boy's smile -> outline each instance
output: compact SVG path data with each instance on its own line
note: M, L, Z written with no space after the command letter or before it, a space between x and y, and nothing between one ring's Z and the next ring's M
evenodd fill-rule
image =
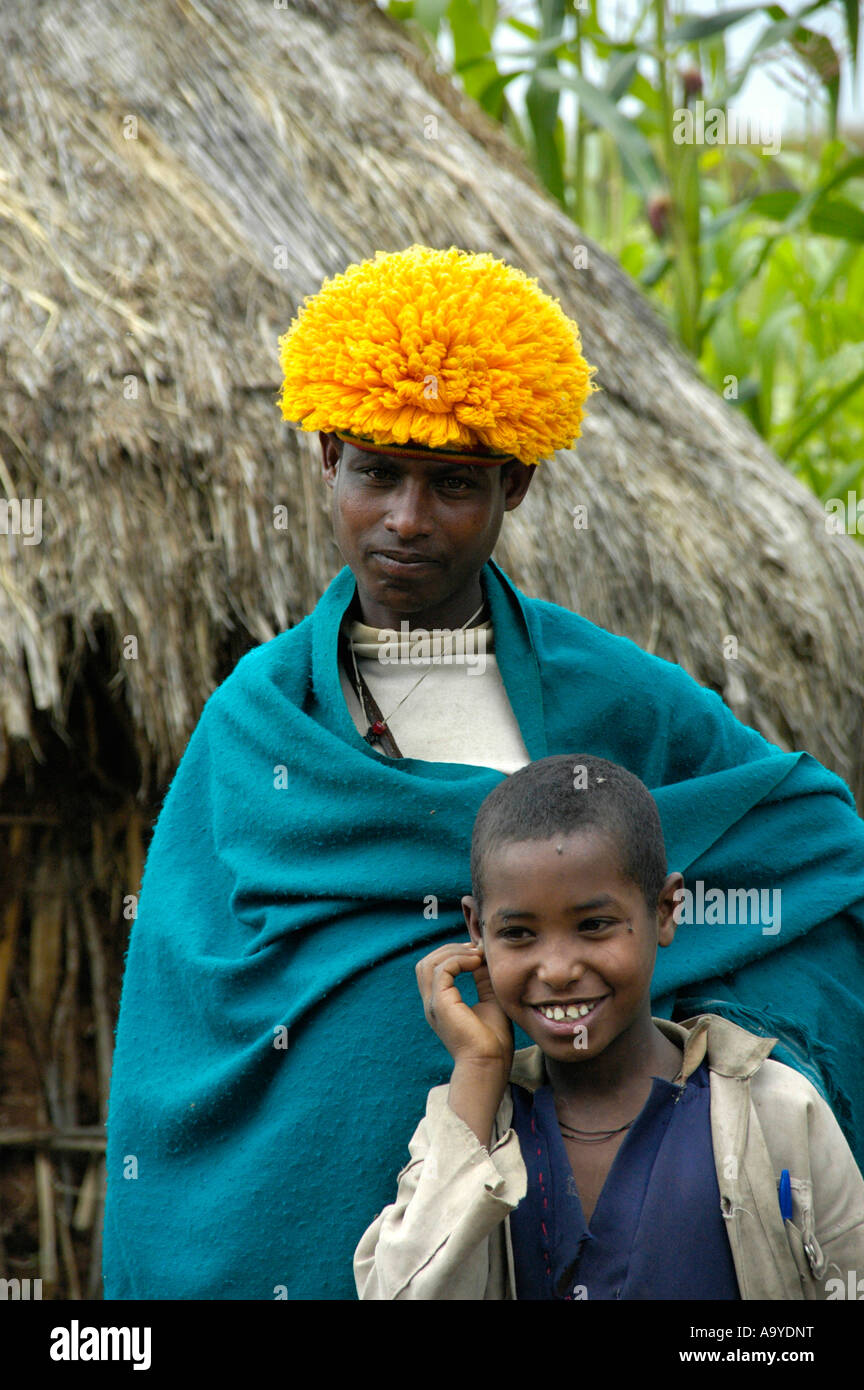
M623 874L617 846L609 835L594 829L541 841L529 840L489 848L484 856L483 939L487 966L495 994L504 1012L536 1042L551 1061L585 1064L612 1049L605 1062L624 1061L633 1049L643 1052L654 1031L650 1013L650 986L658 944L668 945L674 934L672 891L680 876L668 876L658 912L650 912L640 887ZM481 933L472 897L462 901L472 938L478 942Z

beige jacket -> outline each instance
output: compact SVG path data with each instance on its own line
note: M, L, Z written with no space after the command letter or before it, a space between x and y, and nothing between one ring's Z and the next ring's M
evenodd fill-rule
M776 1039L758 1037L717 1016L704 1015L680 1025L654 1019L661 1031L684 1050L684 1082L708 1054L712 1138L721 1202L742 1299L798 1300L848 1297L864 1274L864 1182L831 1109L801 1073L767 1058ZM516 1298L509 1216L526 1192L527 1178L517 1135L511 1127L512 1103L508 1089L499 1107L488 1152L448 1106L446 1084L430 1091L426 1114L410 1142L410 1161L399 1175L396 1201L382 1212L361 1239L353 1264L360 1299L493 1300ZM516 1053L510 1079L532 1091L547 1081L542 1051L535 1046ZM783 1223L779 1207L778 1184L783 1168L791 1174L793 1218Z

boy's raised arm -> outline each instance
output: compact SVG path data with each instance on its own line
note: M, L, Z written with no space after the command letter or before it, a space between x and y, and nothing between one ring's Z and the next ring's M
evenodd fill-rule
M416 973L427 1021L455 1060L448 1095L449 1106L469 1127L483 1146L488 1146L496 1113L506 1089L513 1057L513 1028L494 996L485 962L483 944L441 946L418 962ZM479 1001L473 1008L465 1004L455 983L456 975L463 973L473 973Z
M428 1022L455 1059L450 1087L436 1087L428 1097L427 1112L408 1146L412 1159L400 1175L396 1203L385 1208L361 1240L354 1258L355 1280L360 1300L401 1299L477 1300L510 1297L502 1223L526 1193L527 1178L518 1138L509 1126L510 1106L506 1092L513 1051L512 1028L493 996L481 949L466 944L441 946L418 963L417 979ZM461 998L454 978L462 971L475 974L479 1003L471 1009Z

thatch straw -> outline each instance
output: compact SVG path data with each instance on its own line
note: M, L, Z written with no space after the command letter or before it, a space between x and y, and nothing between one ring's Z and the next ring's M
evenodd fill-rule
M265 4L154 0L145 11L120 0L56 0L9 10L0 20L0 70L6 102L0 121L0 332L4 342L6 423L0 442L0 473L13 497L43 499L43 543L0 543L0 724L9 738L42 748L38 709L66 729L77 687L96 678L137 748L141 776L166 778L207 696L241 651L302 617L337 567L312 437L297 437L278 419L276 342L302 297L349 261L416 241L491 250L530 271L576 318L602 387L577 450L544 467L521 511L507 519L498 558L527 590L551 597L673 659L724 693L740 715L784 745L807 746L861 789L864 557L847 537L827 537L819 506L779 465L741 416L703 384L630 282L591 244L586 269L573 269L573 248L586 239L539 191L499 132L458 97L373 3L321 0L284 10ZM573 530L572 507L588 503L588 530ZM288 505L291 529L274 528L273 508ZM737 661L723 656L727 634L740 642ZM137 638L137 657L123 654L126 635Z

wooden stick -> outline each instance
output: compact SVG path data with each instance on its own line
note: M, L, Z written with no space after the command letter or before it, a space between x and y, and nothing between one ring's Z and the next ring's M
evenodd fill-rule
M81 1284L70 1229L69 1221L63 1213L58 1222L61 1252L66 1280L65 1298L69 1300L80 1301L82 1297Z
M30 918L30 930L29 993L34 1015L42 1029L46 1029L57 998L60 979L63 938L63 908L62 877L57 874L55 837L51 836L49 841L40 845L40 861L35 877Z
M49 1300L53 1295L58 1279L53 1169L50 1158L45 1152L37 1152L35 1158L35 1167L39 1229L39 1269Z
M28 833L21 825L13 825L9 835L9 849L7 867L10 898L4 906L0 926L0 1025L2 1019L14 966L16 941L22 906L20 869L28 839Z
M78 1052L79 1035L77 1002L80 954L78 925L70 902L64 914L65 926L65 973L57 998L51 1030L51 1058L57 1082L57 1107L50 1117L54 1127L65 1128L77 1128ZM64 1191L63 1209L66 1221L71 1221L73 1213L72 1189L77 1186L70 1171L68 1158L61 1161L61 1174ZM68 891L70 876L64 854L62 880Z
M72 1221L72 1227L77 1231L84 1231L91 1228L96 1211L98 1196L100 1162L94 1158L90 1158L84 1177L79 1190L76 1206Z
M18 1148L57 1151L104 1153L106 1145L106 1137L102 1126L83 1126L69 1129L14 1127L0 1129L0 1148Z
M88 1276L87 1297L92 1300L101 1299L104 1294L102 1276L102 1255L104 1212L106 1185L106 1167L104 1159L98 1163L97 1184L97 1207L92 1229L90 1264Z
M139 894L144 864L144 853L142 837L142 828L143 820L141 814L133 804L130 810L127 823L126 840L126 858L129 890Z
M108 972L100 931L87 891L74 896L80 915L90 965L91 993L96 1035L97 1069L100 1106L99 1112L103 1120L107 1117L111 1070L113 1059L113 1036L112 1009L109 1001ZM90 1264L87 1274L87 1298L102 1298L102 1225L104 1217L105 1168L104 1158L98 1162L96 1198L91 1237ZM105 1154L104 1133L99 1152ZM79 1207L83 1206L83 1192L79 1200Z
M12 969L12 982L22 1017L24 1034L33 1059L36 1072L40 1105L39 1113L41 1123L48 1124L53 1108L53 1096L47 1073L50 1068L50 1060L46 1056L40 1038L38 1024L34 1017L20 965L16 960Z
M45 826L58 826L62 824L60 817L37 814L25 814L5 813L0 815L0 824L8 824L14 826L34 825Z
M74 1128L77 1124L78 1054L78 981L80 956L78 927L73 910L63 911L64 901L70 898L71 877L69 858L64 846L61 873L58 878L64 890L59 900L62 921L65 928L65 967L62 986L55 997L57 1001L52 1022L52 1058L57 1078L57 1113L51 1117L57 1123ZM57 1210L59 1240L65 1278L64 1297L78 1301L82 1297L80 1276L71 1229L75 1213L74 1195L78 1188L76 1168L68 1150L60 1150L59 1155L62 1199Z
M100 1102L100 1114L103 1120L107 1117L111 1072L113 1057L113 1039L112 1018L109 996L106 961L98 926L86 893L79 899L85 939L90 959L90 967L97 1050L97 1066Z

